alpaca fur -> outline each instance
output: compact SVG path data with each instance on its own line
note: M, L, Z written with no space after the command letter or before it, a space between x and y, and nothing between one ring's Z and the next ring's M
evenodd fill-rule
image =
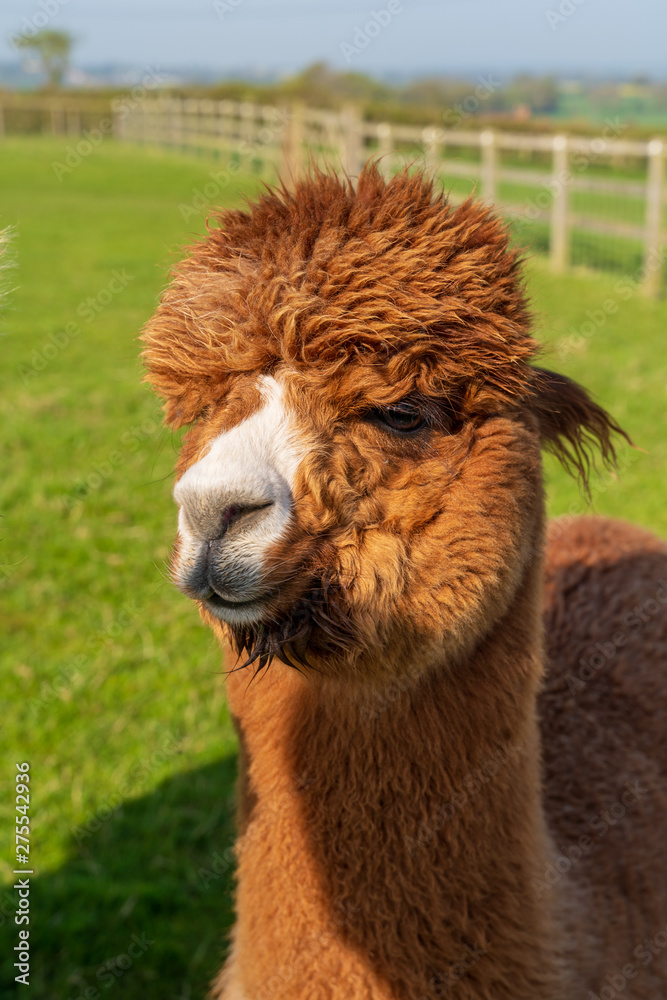
M554 523L546 534L540 448L549 446L586 482L594 449L612 462L618 426L576 383L536 366L520 263L497 216L471 200L454 209L419 173L386 180L370 165L356 185L316 171L288 190L270 190L246 211L226 211L180 265L144 335L148 379L163 398L170 426L191 425L177 463L182 524L173 557L174 577L229 648L228 698L240 738L237 918L230 957L212 991L219 1000L433 1000L575 1000L594 997L653 1000L667 991L667 736L667 680L664 674L667 546L643 530L596 517ZM278 478L290 510L278 534L261 530L275 503ZM423 421L412 430L391 427L398 406ZM266 418L267 385L281 407L273 434ZM299 458L279 477L285 448Z

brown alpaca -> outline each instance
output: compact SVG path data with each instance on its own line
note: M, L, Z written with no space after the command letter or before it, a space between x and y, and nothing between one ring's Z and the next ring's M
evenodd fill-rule
M293 191L268 191L248 212L230 211L180 266L144 336L149 381L164 398L171 427L192 424L178 462L179 533L173 559L174 579L239 658L227 681L241 746L237 913L231 955L212 993L223 1000L591 1000L656 1000L667 995L667 680L664 669L667 547L654 536L619 522L590 517L552 526L545 562L545 523L540 448L547 444L585 479L593 445L611 460L616 423L574 382L530 365L535 353L518 260L498 219L479 203L452 208L422 176L401 175L388 182L368 166L356 186L316 172Z

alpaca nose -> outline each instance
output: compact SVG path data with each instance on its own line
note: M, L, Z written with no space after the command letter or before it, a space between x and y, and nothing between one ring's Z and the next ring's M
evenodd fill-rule
M271 497L231 498L215 493L211 495L203 494L194 494L189 492L178 498L183 515L192 534L201 540L210 542L221 539L232 533L251 530L260 526L261 521L268 515L275 501Z
M181 539L181 568L177 575L178 585L187 595L197 600L208 601L212 598L235 604L251 598L258 588L261 575L260 560L256 559L266 542L270 542L276 526L273 522L279 505L275 498L264 493L223 490L197 490L176 488L176 497L180 506L179 521L179 535Z

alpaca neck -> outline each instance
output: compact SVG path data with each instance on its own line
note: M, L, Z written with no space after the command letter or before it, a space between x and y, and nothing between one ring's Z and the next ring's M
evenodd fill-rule
M404 684L369 697L274 665L251 685L242 674L231 675L230 696L248 759L248 783L252 805L240 846L237 938L238 970L247 998L259 996L272 980L272 998L308 996L330 996L330 983L341 982L341 997L410 1000L447 996L520 1000L564 996L558 974L556 919L532 889L531 880L541 878L551 855L540 802L539 745L535 708L541 654L535 573L530 576L504 622L465 663L434 671L406 690Z

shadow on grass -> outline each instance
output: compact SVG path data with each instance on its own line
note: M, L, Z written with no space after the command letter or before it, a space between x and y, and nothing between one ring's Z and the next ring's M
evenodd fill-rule
M235 835L234 795L237 761L235 754L197 770L171 778L145 797L125 803L93 833L73 845L71 859L57 872L30 880L30 935L31 969L29 990L14 981L13 957L19 929L14 922L15 894L3 893L3 922L0 928L1 997L22 996L35 1000L98 1000L120 996L141 1000L192 1000L203 997L225 954L227 931L232 921L231 899L233 874L230 858Z

